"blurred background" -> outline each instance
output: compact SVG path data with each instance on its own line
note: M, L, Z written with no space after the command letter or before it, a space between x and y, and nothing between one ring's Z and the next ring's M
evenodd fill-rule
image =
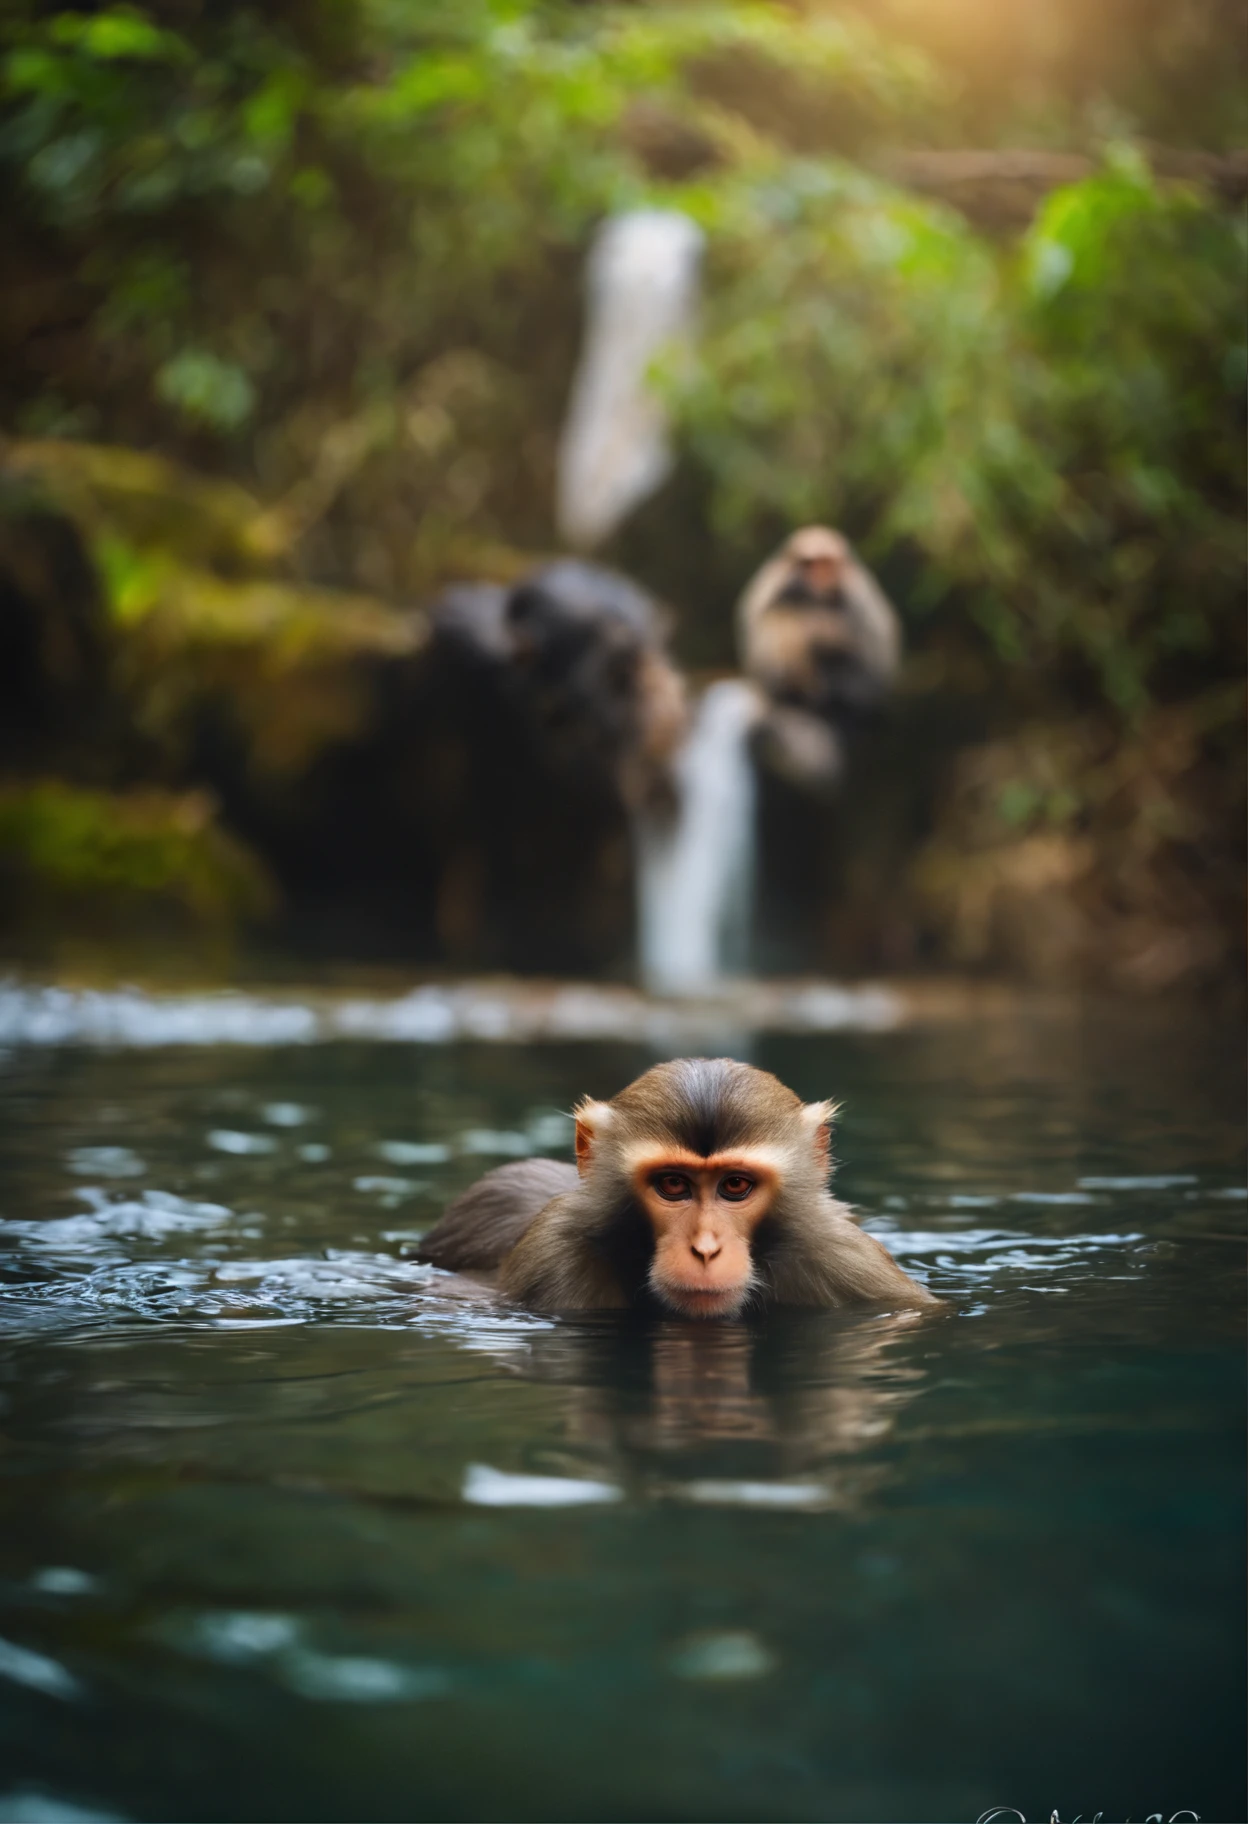
M732 606L756 566L805 521L840 527L898 608L906 654L887 710L853 742L834 790L810 792L752 760L750 855L720 885L753 905L734 965L764 973L978 972L1044 984L1224 991L1243 971L1246 41L1236 0L865 0L780 6L361 0L63 7L11 0L2 24L4 279L0 319L0 946L10 962L45 977L175 973L213 979L356 965L636 978L647 821L675 817L693 789L675 735L643 782L636 722L606 726L648 663L689 700L739 668ZM570 398L587 358L587 263L605 225L648 209L684 227L684 287L644 368L650 466L621 511L586 534L569 503ZM573 543L644 590L638 650L552 686L517 657L516 585Z

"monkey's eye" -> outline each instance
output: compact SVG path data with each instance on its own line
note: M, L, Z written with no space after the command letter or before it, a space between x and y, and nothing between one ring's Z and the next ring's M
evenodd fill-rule
M655 1175L651 1182L653 1187L662 1198L669 1201L686 1200L692 1196L692 1186L687 1176L677 1172L662 1172Z
M720 1182L718 1188L719 1196L730 1201L743 1201L750 1195L754 1188L755 1181L744 1173L735 1173L725 1176Z

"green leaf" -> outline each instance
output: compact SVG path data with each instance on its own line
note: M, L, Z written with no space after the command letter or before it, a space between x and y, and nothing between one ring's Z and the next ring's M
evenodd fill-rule
M158 369L155 383L157 396L187 418L223 432L235 431L249 419L255 407L254 389L247 375L236 365L201 349L184 349Z

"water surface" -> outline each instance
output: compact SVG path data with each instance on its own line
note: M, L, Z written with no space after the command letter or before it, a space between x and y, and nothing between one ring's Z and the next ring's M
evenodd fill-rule
M739 1037L733 1047L808 1095L841 1098L838 1186L907 1266L950 1302L939 1320L792 1313L752 1325L548 1320L497 1307L411 1261L412 1243L450 1195L502 1157L568 1150L572 1099L611 1093L658 1055L639 1043L335 1043L176 1049L17 1045L0 1071L0 1368L4 1376L0 1652L0 1817L31 1817L40 1801L138 1820L287 1818L972 1819L992 1804L1121 1818L1189 1806L1207 1819L1243 1817L1242 1082L1237 1040L1190 1016L1098 1010L871 1033Z

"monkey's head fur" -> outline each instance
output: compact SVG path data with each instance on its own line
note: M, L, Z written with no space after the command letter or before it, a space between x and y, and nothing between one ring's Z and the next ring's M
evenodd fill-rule
M570 1308L603 1301L590 1290L609 1274L620 1289L619 1303L654 1303L669 1313L695 1317L730 1317L768 1296L770 1257L828 1205L829 1126L835 1108L823 1102L806 1105L772 1075L731 1059L696 1059L658 1064L608 1102L586 1100L575 1110L579 1188L558 1201L559 1247L526 1236L509 1261L505 1277L518 1295L541 1305Z

